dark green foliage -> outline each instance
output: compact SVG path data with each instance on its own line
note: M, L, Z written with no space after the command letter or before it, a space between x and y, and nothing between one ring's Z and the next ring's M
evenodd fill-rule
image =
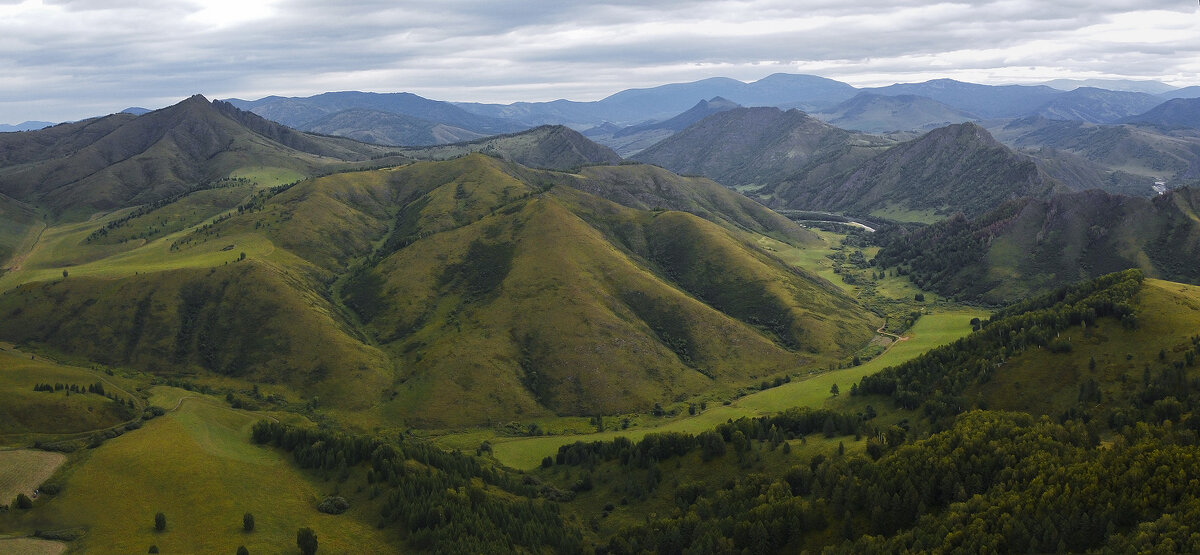
M310 528L305 527L299 529L297 533L297 545L303 555L314 555L318 548L318 541L316 533Z
M156 554L160 552L158 547L156 546L158 545L151 545L148 549L147 553L154 554Z
M505 243L489 243L476 239L469 245L466 255L461 262L447 266L441 277L442 285L461 288L468 298L479 298L495 290L509 273L515 246Z
M345 498L338 496L330 496L322 500L317 507L318 511L328 514L341 514L349 509L349 503Z
M236 552L236 555L249 555L249 550L244 546L239 546Z
M344 304L356 312L363 323L369 323L385 306L386 300L382 292L383 280L377 273L361 267L347 279L341 291Z
M324 431L299 428L269 421L260 421L252 427L252 441L262 444L267 443L291 452L300 467L331 471L343 466L368 465L379 491L381 526L395 526L406 532L410 546L417 550L441 553L475 553L511 551L515 545L533 551L546 549L559 553L578 553L581 549L581 534L564 522L557 505L545 499L566 499L569 494L482 464L479 459L445 451L418 440L406 439L396 442ZM492 487L507 493L502 495L490 493Z
M1132 297L1139 290L1143 276L1139 270L1128 270L1069 287L1013 305L996 313L986 322L981 330L951 344L928 352L906 363L863 378L856 389L861 395L878 394L890 395L898 406L908 409L923 407L927 415L938 417L956 414L964 409L966 404L958 395L969 385L988 381L997 366L1005 357L1031 347L1040 346L1061 350L1054 342L1058 332L1081 324L1093 324L1098 317L1111 316L1119 318L1133 313Z
M985 280L981 263L987 252L987 245L997 230L1017 215L1027 201L1013 201L1004 204L976 219L969 219L959 214L912 232L898 226L892 227L878 237L883 247L875 258L877 265L884 268L897 267L917 286L959 299L977 299L995 285Z
M253 531L255 527L255 519L252 513L246 512L243 517L243 530L247 532Z
M18 509L31 509L33 506L32 500L27 496L23 493L19 493L16 497L15 506Z
M154 526L155 530L160 532L165 530L166 526L166 518L164 512L157 512L154 518Z
M740 419L719 425L716 429L695 435L677 432L649 433L636 443L622 436L606 442L578 442L560 447L554 462L561 465L590 466L603 461L619 461L621 465L647 469L653 461L661 461L684 455L699 448L705 461L724 455L726 443L732 443L736 451L744 450L748 439L774 442L820 432L830 437L852 435L864 429L864 418L860 415L851 415L826 409L816 409L797 407L772 416Z

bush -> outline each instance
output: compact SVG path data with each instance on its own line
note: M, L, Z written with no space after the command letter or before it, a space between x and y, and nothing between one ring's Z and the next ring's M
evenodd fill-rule
M318 510L323 513L330 514L343 514L349 507L349 503L345 498L338 496L331 496L325 498L318 506Z
M246 512L243 517L243 527L244 531L249 532L253 531L255 527L255 522L254 517L252 513Z
M159 553L159 548L155 545L151 545L148 550L148 553L152 554L156 554Z
M236 555L249 555L249 553L248 549L244 546L239 546L237 550Z
M23 493L19 493L16 498L15 506L19 509L31 509L33 505L32 500L27 496Z
M310 528L305 527L298 530L297 537L297 545L303 555L313 555L316 553L318 546L317 536L314 531Z
M165 530L166 526L166 518L164 512L157 512L154 518L154 527L156 531L161 531Z

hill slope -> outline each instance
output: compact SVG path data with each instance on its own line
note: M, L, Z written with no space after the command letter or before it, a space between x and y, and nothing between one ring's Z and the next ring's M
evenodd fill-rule
M677 173L703 175L731 187L758 187L774 185L796 174L823 175L836 174L850 169L889 146L891 142L878 137L854 133L831 126L797 110L782 111L776 108L738 108L710 116L656 145L632 157L636 160L661 166Z
M566 170L588 165L620 163L621 157L607 147L594 143L579 133L564 126L542 126L527 131L460 143L416 149L401 150L408 157L424 160L444 160L472 153L482 153L534 168Z
M1180 98L1167 101L1141 114L1129 116L1121 120L1122 123L1147 124L1167 128L1184 127L1196 129L1200 129L1200 98Z
M1189 184L1200 178L1200 132L1189 129L1167 129L1146 125L1097 125L1074 121L1058 121L1037 117L1014 120L992 130L996 137L1007 144L1023 149L1053 149L1078 155L1108 172L1107 180L1142 183L1140 195L1149 195L1148 186L1157 180L1174 187ZM1101 182L1085 188L1107 188L1105 183ZM1128 191L1128 187L1114 192Z
M0 193L41 205L57 216L70 211L74 216L152 202L196 188L199 184L227 177L235 170L247 166L277 167L307 173L348 160L364 160L385 152L382 148L342 139L311 136L286 128L220 102L211 103L198 95L173 106L138 116L120 114L13 135L0 135Z
M438 426L478 425L554 414L587 415L646 410L657 403L757 381L802 367L822 368L852 355L873 337L877 321L832 284L786 265L756 245L762 234L799 246L819 241L811 232L708 180L682 178L648 165L587 167L578 174L540 171L476 154L447 161L421 162L390 169L335 174L264 192L211 221L136 243L114 238L155 211L112 228L108 236L89 242L89 230L108 226L108 218L54 231L55 239L22 269L5 276L9 283L27 282L0 295L0 338L41 344L88 359L170 375L218 375L245 382L278 383L357 422ZM66 279L44 279L67 260L75 261Z
M963 299L1005 302L1081 279L1129 268L1140 268L1151 276L1192 283L1200 283L1200 274L1194 262L1200 254L1200 220L1197 216L1200 198L1194 190L1184 188L1152 199L1110 195L1097 190L1058 195L1046 200L1014 202L974 220L958 218L939 223L906 236L896 236L876 257L882 266L900 266L918 285Z

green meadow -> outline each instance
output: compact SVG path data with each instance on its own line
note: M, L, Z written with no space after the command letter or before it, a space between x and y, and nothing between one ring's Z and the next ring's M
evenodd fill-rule
M36 384L52 384L77 385L86 391L87 386L102 382L107 394L115 394L124 401L130 398L131 382L119 376L108 376L87 368L60 364L17 350L10 344L0 343L0 396L5 400L0 405L0 445L23 445L38 439L65 434L79 434L115 426L131 418L134 413L126 407L104 396L90 393L71 393L65 390L50 392L32 390Z
M283 453L250 443L249 428L261 415L232 409L213 398L189 395L179 408L97 448L77 454L52 481L62 486L62 494L37 501L36 511L8 516L6 529L86 529L86 535L72 543L72 550L120 553L145 553L150 545L157 545L162 553L231 553L243 544L253 553L277 553L294 549L297 528L310 527L317 532L322 553L394 552L394 538L362 522L368 519L352 512L336 516L319 513L315 506L336 487L305 475ZM242 515L247 512L254 514L256 525L253 533L242 530ZM168 525L162 533L154 530L154 514L164 512ZM185 396L163 391L154 397L167 403Z
M664 432L678 432L699 433L731 419L764 415L797 406L820 407L832 398L831 387L836 383L844 394L848 394L850 385L867 375L914 358L932 348L949 343L970 333L970 319L987 316L983 310L960 308L941 311L923 316L906 335L908 339L897 342L885 353L859 366L817 374L731 401L729 405L710 403L707 409L697 415L664 420L661 424L627 429L587 434L570 434L534 437L510 438L473 434L467 436L470 440L485 439L492 443L493 455L500 462L513 468L528 469L537 466L544 457L553 455L560 446L579 441L604 441L623 436L636 440L649 433ZM463 446L456 435L438 439L445 445Z

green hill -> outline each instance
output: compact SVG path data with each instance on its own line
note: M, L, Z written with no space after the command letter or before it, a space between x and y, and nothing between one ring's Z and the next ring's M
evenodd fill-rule
M9 153L0 167L0 193L41 206L57 216L81 219L98 212L153 202L197 188L202 184L228 177L238 169L254 166L279 168L307 174L348 161L360 161L387 153L384 148L348 140L305 135L220 102L211 103L198 95L173 106L138 116L119 114L52 127L41 131L0 136L0 150Z
M793 184L786 182L775 190L776 197L787 199L788 207L831 209L862 213L888 208L915 211L932 211L945 217L960 210L970 215L982 214L1007 200L1031 196L1040 198L1062 188L1042 174L1033 161L1012 151L995 140L981 127L971 122L943 127L891 148L841 176L815 183L810 179Z
M445 160L473 153L482 153L533 168L564 170L570 170L588 165L620 163L621 157L607 147L596 144L577 132L564 126L541 126L530 130L454 144L402 150L405 155L419 160Z
M1198 198L1195 190L1184 188L1150 199L1112 195L1097 190L1057 195L1045 201L1026 200L1013 202L976 219L954 218L913 232L885 237L887 244L876 258L883 267L897 267L918 285L955 297L998 303L1020 299L1035 292L1126 268L1140 268L1151 276L1192 283L1200 282L1200 275L1194 262L1200 253L1200 220L1197 216Z
M646 410L661 403L846 359L871 341L876 318L826 281L789 266L757 245L763 235L801 248L822 243L812 232L709 180L680 177L647 165L589 167L576 174L541 171L475 154L451 160L332 175L255 193L244 185L193 192L146 212L122 212L90 222L53 227L22 270L6 276L7 284L23 284L0 295L0 337L43 346L107 364L127 365L161 375L223 376L243 382L278 383L358 422L439 426L494 423L543 415L591 415ZM219 210L221 195L242 203Z

